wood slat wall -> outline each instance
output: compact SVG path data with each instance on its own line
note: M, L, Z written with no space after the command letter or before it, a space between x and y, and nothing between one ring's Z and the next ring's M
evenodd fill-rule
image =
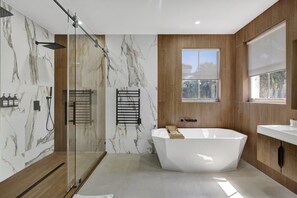
M289 119L293 118L297 119L297 111L291 109L292 91L296 94L297 92L296 88L291 89L292 87L292 79L297 80L297 73L292 73L293 64L292 66L293 56L297 56L296 54L292 55L292 43L297 37L297 0L280 0L270 8L263 13L235 34L236 40L236 86L235 109L235 120L234 125L235 129L249 136L243 153L243 159L244 159L265 173L293 191L297 194L297 184L291 180L258 161L257 160L257 125L262 124L289 124ZM257 104L247 102L249 94L248 91L249 83L247 75L247 55L246 42L251 40L272 27L285 20L287 23L287 105L267 104ZM294 65L296 71L297 65ZM297 100L295 96L293 100Z
M235 40L233 35L159 35L158 38L158 127L163 127L166 125L173 124L179 127L213 127L232 128L234 119L233 112L233 100L235 92L235 73L234 69L235 65ZM182 68L181 53L183 48L219 48L221 61L220 74L221 83L220 102L212 103L182 103L181 99L182 93ZM190 122L188 123L179 121L183 118L194 118L198 120L198 122Z
M66 152L67 150L67 130L66 126L64 122L65 118L64 117L64 111L63 94L63 90L67 90L67 48L63 49L55 50L55 102L55 151L61 151ZM55 35L55 42L56 42L65 46L67 46L67 35Z

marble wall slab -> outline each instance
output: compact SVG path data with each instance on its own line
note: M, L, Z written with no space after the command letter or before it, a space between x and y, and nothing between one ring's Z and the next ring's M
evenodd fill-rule
M0 182L42 158L53 152L54 146L54 131L46 131L46 122L48 111L46 98L49 94L49 88L54 86L54 51L43 47L35 45L35 40L49 42L54 41L54 35L49 32L2 1L1 6L12 12L14 16L0 19L1 34L0 39L1 52L0 55L1 62L0 63L0 94L16 94L19 99L19 108L0 108ZM41 111L33 111L33 100L40 100ZM52 103L51 113L54 115L54 103Z
M106 35L106 48L108 52L106 74L106 150L110 153L152 153L154 150L152 145L151 130L157 127L157 35ZM141 93L141 113L142 125L116 125L116 89L130 89L135 90L140 89Z

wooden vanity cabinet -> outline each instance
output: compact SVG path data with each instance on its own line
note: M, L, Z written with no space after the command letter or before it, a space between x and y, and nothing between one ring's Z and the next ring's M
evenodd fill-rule
M278 163L278 149L281 145L281 141L264 135L258 134L257 135L257 160L268 166L273 169L279 172L281 172L281 168Z
M284 149L284 165L282 168L282 174L296 182L297 182L297 146L295 145L290 144L285 142L282 142Z
M297 182L297 146L292 144L263 135L259 134L257 134L257 160L277 171L288 178L296 182ZM282 146L283 152L283 158L282 156L283 163L282 168L279 164L279 150L280 146Z

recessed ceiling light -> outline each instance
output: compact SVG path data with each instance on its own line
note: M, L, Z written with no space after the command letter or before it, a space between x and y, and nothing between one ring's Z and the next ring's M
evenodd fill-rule
M197 25L200 24L200 21L195 21L196 26Z

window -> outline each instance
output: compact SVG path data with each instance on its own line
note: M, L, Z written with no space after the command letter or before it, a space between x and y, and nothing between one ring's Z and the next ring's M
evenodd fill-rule
M183 49L182 52L182 101L185 102L200 102L198 101L213 102L218 101L219 65L220 60L220 53L219 49Z
M258 37L248 43L248 70L250 81L250 97L251 101L260 102L278 102L285 103L286 99L286 23L284 22L264 33Z

